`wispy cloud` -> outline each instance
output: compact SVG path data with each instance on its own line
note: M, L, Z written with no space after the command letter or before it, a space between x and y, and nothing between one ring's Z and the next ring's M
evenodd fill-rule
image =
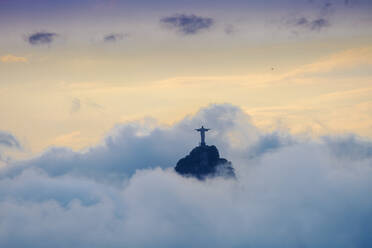
M28 36L27 39L28 43L32 45L42 45L51 44L58 35L57 33L49 32L37 32Z
M312 31L319 31L325 28L330 26L330 23L328 19L322 18L317 18L312 20L305 17L299 17L301 18L297 18L289 22L293 26L301 28Z
M214 24L214 20L212 18L193 15L178 14L171 16L162 18L160 21L168 27L172 29L174 29L181 33L186 35L190 35L195 34L203 30L209 29Z
M8 149L14 149L18 150L22 149L22 147L18 139L11 133L6 131L1 131L0 129L0 167L4 161L6 165L11 159L10 157L6 156L3 152Z
M80 99L76 98L75 97L72 101L70 111L71 114L75 113L79 111L80 111L81 106L81 102Z
M234 25L230 24L229 24L225 26L224 31L227 35L230 35L236 33L236 29Z
M320 19L316 19L310 22L310 28L311 30L315 30L319 31L321 29L329 26L330 25L329 21L323 18L318 18Z
M321 2L319 5L312 1L309 2L314 10L312 14L304 15L306 14L300 14L295 17L289 17L287 20L287 25L292 28L296 28L295 34L296 33L301 30L310 31L320 31L330 26L331 26L330 18L332 14L335 10L334 4L328 1Z
M367 47L362 47L346 50L333 54L322 59L318 61L305 65L301 66L286 75L288 76L292 76L304 74L328 72L334 70L338 70L348 68L355 68L356 66L367 65L372 65L372 46L365 46Z
M123 38L127 36L128 35L121 33L112 33L105 35L103 39L104 42L115 42L125 39Z
M29 60L25 57L22 57L11 54L7 54L9 55L5 55L1 57L0 58L1 62L6 63L19 63L17 62L23 63L28 61Z
M21 148L21 146L17 138L12 134L8 132L4 131L0 131L0 146L1 146L9 148Z

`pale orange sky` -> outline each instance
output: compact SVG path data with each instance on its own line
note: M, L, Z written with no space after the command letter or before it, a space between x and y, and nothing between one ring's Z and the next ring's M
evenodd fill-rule
M211 103L229 103L239 106L250 115L257 126L264 129L286 128L293 133L304 133L317 136L326 134L353 133L363 136L372 137L372 38L369 15L361 8L335 5L325 13L322 4L311 9L302 9L295 12L285 9L271 10L264 15L253 12L249 17L242 11L201 10L196 14L214 21L210 28L194 34L181 34L158 23L160 18L177 11L168 10L154 11L141 20L145 13L129 16L126 22L121 16L100 17L102 21L95 23L89 15L80 16L79 23L67 19L65 23L59 17L51 18L49 23L42 15L28 23L26 17L14 14L7 17L14 27L2 24L8 35L0 43L0 105L1 117L0 130L8 131L17 136L25 148L23 153L34 154L52 145L65 146L80 149L97 143L117 123L148 117L152 117L165 124L170 124ZM50 31L53 39L50 43L38 45L27 44L27 34ZM302 16L306 17L311 26L311 20L325 20L327 25L317 30L291 23ZM118 39L108 44L101 40L105 33L114 33Z

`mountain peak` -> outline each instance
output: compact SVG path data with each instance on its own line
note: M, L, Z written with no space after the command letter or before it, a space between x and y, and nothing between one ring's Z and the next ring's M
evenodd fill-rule
M189 176L198 178L199 180L203 180L208 177L214 177L218 176L229 177L235 177L234 170L230 162L225 159L220 157L218 149L214 145L210 146L204 144L196 147L191 151L189 155L179 160L175 168L176 172L184 176Z

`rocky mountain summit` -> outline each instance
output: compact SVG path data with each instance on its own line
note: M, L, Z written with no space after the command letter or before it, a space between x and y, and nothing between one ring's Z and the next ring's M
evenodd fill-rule
M189 155L179 160L174 170L181 175L186 176L195 177L199 179L199 180L203 180L208 177L212 177L221 176L225 177L234 178L235 176L234 170L231 163L225 159L220 157L218 149L214 145L210 146L205 144L205 132L210 129L205 129L204 129L203 125L201 129L195 129L201 133L201 141L200 145L196 147L191 151Z

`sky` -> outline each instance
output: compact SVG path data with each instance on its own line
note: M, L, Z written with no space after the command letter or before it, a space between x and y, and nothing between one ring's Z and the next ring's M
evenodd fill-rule
M0 247L25 247L32 243L36 247L307 247L371 247L372 117L372 2L368 0L285 0L281 1L205 0L136 0L108 0L56 1L0 0ZM197 144L200 136L194 130L202 125L212 130L207 133L207 144L216 144L222 157L232 161L237 177L236 181L222 178L199 181L177 175L171 168Z
M24 145L24 154L35 154L50 146L67 146L78 150L98 143L115 124L147 117L155 118L164 124L171 124L211 103L231 103L243 108L261 128L269 129L281 122L294 133L310 133L317 136L332 133L350 132L371 137L371 63L372 59L371 2L362 0L336 1L122 1L12 1L2 0L0 4L0 28L2 32L0 43L0 105L2 116L0 129L16 135Z

